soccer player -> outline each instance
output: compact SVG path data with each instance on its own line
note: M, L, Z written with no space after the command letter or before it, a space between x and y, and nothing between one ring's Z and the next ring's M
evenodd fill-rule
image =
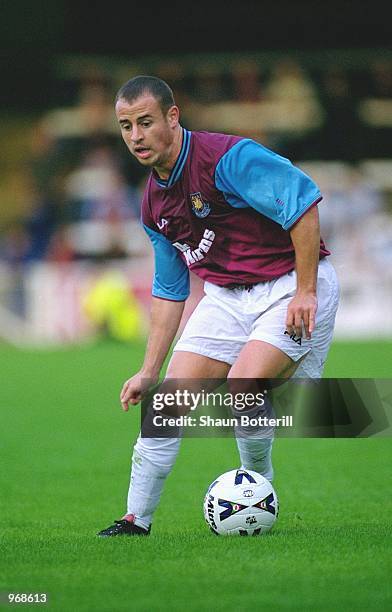
M329 252L320 237L318 205L322 198L318 187L308 176L286 159L251 139L226 134L189 131L181 126L172 90L163 80L152 76L137 76L123 85L116 96L115 109L123 139L131 154L145 167L151 168L142 203L142 222L154 248L155 260L149 337L141 370L125 382L120 397L123 411L140 402L145 379L158 382L161 369L178 329L189 290L189 269L204 280L205 295L190 317L174 348L165 379L267 379L296 377L319 378L331 343L339 295L338 283L333 267L328 259ZM125 517L97 534L101 536L148 535L166 478L173 466L179 449L180 437L139 437L133 450L131 478ZM273 475L271 460L272 437L256 438L244 436L236 438L242 468L255 470L271 480Z

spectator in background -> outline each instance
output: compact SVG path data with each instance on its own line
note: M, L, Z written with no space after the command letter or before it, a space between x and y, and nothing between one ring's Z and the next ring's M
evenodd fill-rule
M275 63L262 89L262 96L264 101L271 103L276 119L276 130L271 137L271 147L276 149L282 155L296 159L303 157L303 143L308 131L319 127L323 119L323 111L319 101L317 88L306 72L303 66L295 59L291 57L285 57Z
M69 211L69 226L71 241L77 257L88 258L121 258L127 256L130 239L136 243L138 233L140 233L139 223L141 195L139 187L144 186L143 182L135 186L128 183L121 171L121 165L115 152L105 143L98 142L87 150L82 163L69 174L65 183L65 195ZM134 231L129 223L134 221L136 226Z
M125 222L138 219L140 214L140 195L137 188L127 183L120 170L119 160L111 148L104 144L97 144L87 151L82 163L68 176L65 187L66 196L72 219L70 227L74 248L79 257L117 257L121 258L126 256L124 242Z
M87 220L98 219L109 222L122 221L134 218L139 218L140 212L140 195L136 187L129 185L120 171L121 165L112 148L104 143L95 145L88 150L80 166L70 173L66 181L66 196L71 207L73 220Z
M278 101L283 100L294 102L298 101L303 102L309 100L317 100L318 94L316 87L306 73L303 67L298 61L291 57L285 57L274 64L268 80L264 86L263 91L263 96L269 99Z

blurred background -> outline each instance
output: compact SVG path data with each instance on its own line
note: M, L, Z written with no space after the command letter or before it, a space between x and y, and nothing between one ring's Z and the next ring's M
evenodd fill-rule
M2 152L0 163L0 342L23 347L66 345L110 337L121 342L139 341L147 334L153 251L139 223L140 204L147 173L127 152L115 121L113 100L118 87L136 74L152 74L168 81L180 106L183 125L189 129L219 131L251 137L290 159L316 180L324 196L320 209L323 238L331 251L343 291L336 329L336 339L392 338L392 54L389 23L382 3L364 2L354 8L352 2L274 2L272 7L260 2L173 3L160 9L117 5L98 13L86 4L55 0L2 2L0 121ZM183 325L201 295L201 283L192 275L192 297L188 300Z

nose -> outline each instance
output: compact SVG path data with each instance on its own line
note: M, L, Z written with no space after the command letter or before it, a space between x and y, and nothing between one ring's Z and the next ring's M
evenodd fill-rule
M132 127L131 137L131 141L134 143L136 143L142 139L142 134L140 130L140 126L135 125L135 126Z

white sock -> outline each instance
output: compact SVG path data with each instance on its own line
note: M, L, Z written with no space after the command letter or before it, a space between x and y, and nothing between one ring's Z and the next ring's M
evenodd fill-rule
M135 524L144 528L148 529L152 521L152 516L159 502L166 478L174 465L179 450L181 438L143 438L139 435L133 451L131 476L127 502L127 513L135 515Z
M256 426L244 426L238 425L234 429L236 440L241 462L241 469L246 469L256 471L270 481L273 479L272 454L272 447L274 436L274 430L272 427ZM256 405L245 413L243 412L233 411L235 415L246 414L251 418L264 417L269 417L273 416L273 409L267 397L264 404L261 407Z
M272 450L273 438L261 438L237 437L236 440L241 462L241 469L246 469L256 471L270 481L273 479L273 471L271 453L272 455Z

